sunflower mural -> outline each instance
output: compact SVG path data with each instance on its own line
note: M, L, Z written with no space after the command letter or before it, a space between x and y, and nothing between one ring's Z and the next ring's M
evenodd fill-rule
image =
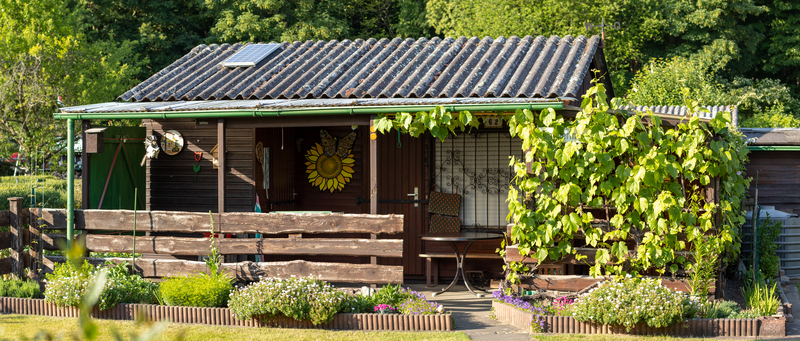
M326 130L320 130L321 143L315 143L305 154L308 178L308 182L313 186L317 187L322 191L329 191L332 193L336 190L342 191L347 183L351 181L352 177L355 172L353 167L355 163L354 156L351 152L356 138L356 132L352 132L340 140L332 136Z

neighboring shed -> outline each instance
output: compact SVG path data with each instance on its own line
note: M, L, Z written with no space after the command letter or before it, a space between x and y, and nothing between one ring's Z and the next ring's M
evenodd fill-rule
M750 162L747 166L748 174L754 179L750 186L751 192L757 187L759 191L759 204L773 206L778 210L790 213L800 214L800 129L794 128L739 128L750 141Z

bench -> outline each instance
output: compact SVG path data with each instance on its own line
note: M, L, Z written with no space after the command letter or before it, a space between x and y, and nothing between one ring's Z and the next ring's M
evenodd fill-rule
M455 253L424 253L419 255L420 258L426 258L426 287L430 287L437 286L439 274L438 267L438 259L444 258L455 259ZM503 259L497 254L492 254L470 253L466 255L466 259Z

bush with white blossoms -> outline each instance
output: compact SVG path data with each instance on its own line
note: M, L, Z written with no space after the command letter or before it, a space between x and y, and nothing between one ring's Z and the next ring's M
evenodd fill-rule
M583 295L573 304L573 317L579 321L585 321L608 325L620 325L625 327L628 331L638 323L645 323L651 327L665 327L696 314L696 302L683 293L662 286L659 279L632 278L627 277L601 283L598 287Z
M81 300L90 284L94 281L102 266L93 266L86 261L77 267L69 262L56 264L53 273L47 275L46 289L44 295L46 301L62 307L66 306L79 307ZM112 309L117 303L156 303L153 294L159 286L135 274L128 274L127 261L118 265L111 263L105 264L109 269L109 275L96 306L101 310Z
M268 319L278 316L285 316L300 321L311 320L314 325L330 322L336 313L340 311L349 296L327 282L310 277L292 277L288 279L264 279L233 291L227 305L238 319L243 320L253 317L261 319Z

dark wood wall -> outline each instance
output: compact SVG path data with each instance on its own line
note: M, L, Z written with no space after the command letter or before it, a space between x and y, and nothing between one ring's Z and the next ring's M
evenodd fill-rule
M746 165L747 175L753 179L751 183L749 193L753 194L756 187L756 177L758 177L757 187L759 191L758 201L760 205L775 206L777 210L792 213L800 213L800 151L754 151L749 154L750 162Z
M166 130L177 130L183 136L185 143L183 150L177 154L172 156L161 151L157 159L148 159L146 175L146 202L147 210L157 210L203 212L212 211L217 213L217 169L213 169L211 151L217 143L217 128L215 124L199 125L192 119L173 119L169 120L144 120L143 124L148 130L147 135L154 134L160 138ZM254 191L254 129L250 128L226 129L227 163L228 167L226 195L226 210L230 212L253 212L255 200ZM195 163L195 152L202 152L201 169L196 178L193 169Z

